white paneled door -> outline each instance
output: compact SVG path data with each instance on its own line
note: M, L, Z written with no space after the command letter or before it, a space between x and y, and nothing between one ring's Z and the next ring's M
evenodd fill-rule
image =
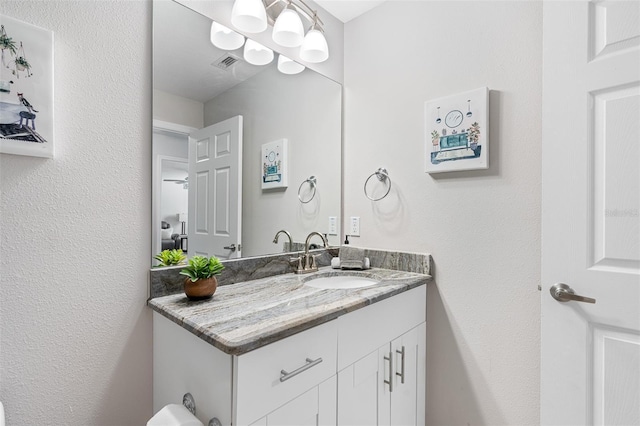
M188 229L189 241L188 251L190 255L216 256L225 259L240 257L241 247L242 183L242 116L236 116L229 119L196 131L189 135L189 231Z
M640 38L640 2L636 0L622 1L544 1L542 188L541 401L541 425L640 425Z

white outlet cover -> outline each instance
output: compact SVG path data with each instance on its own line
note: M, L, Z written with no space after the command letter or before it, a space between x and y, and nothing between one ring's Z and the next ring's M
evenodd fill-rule
M351 217L350 220L350 224L349 231L350 229L349 235L354 236L360 236L360 217Z

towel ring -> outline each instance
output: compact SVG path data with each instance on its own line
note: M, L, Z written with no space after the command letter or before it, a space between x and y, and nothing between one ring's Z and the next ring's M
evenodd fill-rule
M316 194L317 184L317 180L315 176L311 176L300 184L298 191L298 197L301 203L306 204L313 200ZM313 190L313 192L308 200L303 200L301 193L302 187L303 187L305 183L309 183L310 186Z
M375 172L370 175L367 179L364 184L364 192L366 197L372 201L377 201L381 200L387 196L390 192L392 183L387 170L381 167ZM384 182L388 181L388 188L385 194L378 198L372 198L367 192L367 185L369 181L375 175L380 182Z

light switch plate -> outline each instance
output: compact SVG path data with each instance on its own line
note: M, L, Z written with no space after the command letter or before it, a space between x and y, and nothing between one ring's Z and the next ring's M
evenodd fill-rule
M328 234L331 235L337 235L337 217L334 216L330 216L329 219Z
M349 235L352 236L360 236L360 217L351 217L350 220Z

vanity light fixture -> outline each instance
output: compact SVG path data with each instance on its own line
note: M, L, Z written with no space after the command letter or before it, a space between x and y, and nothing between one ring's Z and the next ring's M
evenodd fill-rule
M258 33L267 29L268 24L273 25L272 38L278 45L289 48L300 47L299 55L302 60L311 63L319 63L327 60L329 56L329 51L323 28L324 24L315 11L302 0L235 0L232 11L231 21L234 27L241 31L249 33ZM303 19L307 21L310 26L306 36L304 30Z
M314 22L311 28L305 37L300 50L300 58L307 62L314 63L319 63L328 59L329 54L328 49L328 45L323 33L322 27L318 25L318 18L314 14Z
M249 33L260 33L267 29L267 14L262 0L235 0L232 10L231 23L240 30Z
M274 59L274 54L272 50L257 42L251 39L247 39L244 48L244 59L250 64L259 66L268 64Z
M288 74L290 75L297 74L301 72L306 68L302 65L281 54L280 54L278 58L277 67L280 72L284 74Z
M304 39L304 28L300 17L291 4L291 2L289 2L285 9L280 13L275 22L272 34L272 39L278 44L285 47L299 47L302 43Z
M229 51L238 49L243 46L245 40L244 36L225 26L214 21L211 26L210 39L213 45L220 49Z

